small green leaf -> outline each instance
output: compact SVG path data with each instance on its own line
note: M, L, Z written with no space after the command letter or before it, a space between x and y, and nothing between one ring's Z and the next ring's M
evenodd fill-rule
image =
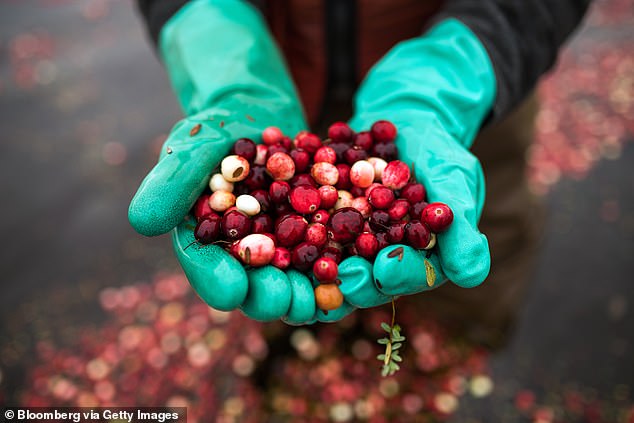
M386 332L391 333L391 329L389 325L387 323L383 322L382 321L381 326Z
M399 349L402 345L402 343L398 342L400 343L395 343L392 345L392 349L393 351Z
M379 354L378 356L377 354L377 359L381 361L383 361L385 358L385 354Z
M377 343L384 345L390 342L388 338L382 338L376 341L379 342Z
M396 354L392 354L392 360L396 361L397 362L402 362L402 358L398 355Z
M389 371L390 373L390 368L387 366L383 366L382 371L381 373L383 377L389 376L388 375Z

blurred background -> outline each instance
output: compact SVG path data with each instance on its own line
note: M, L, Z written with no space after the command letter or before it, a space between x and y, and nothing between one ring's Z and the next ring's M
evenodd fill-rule
M164 138L181 114L131 1L81 0L5 0L0 3L0 125L3 141L0 162L2 232L6 235L0 263L0 405L187 405L193 421L286 421L316 421L595 422L634 422L634 14L631 0L596 0L582 27L563 51L556 69L538 87L543 103L535 143L527 159L533 191L545 199L549 213L536 275L511 344L493 354L448 335L432 321L421 321L405 312L400 317L411 357L396 378L380 379L379 349L372 336L381 319L389 318L389 308L378 310L367 316L368 336L350 339L345 330L358 322L351 318L316 335L298 328L290 339L294 353L281 360L264 338L280 328L249 321L239 315L210 311L190 290L175 259L167 236L150 239L136 234L127 223L127 206L140 181L154 163ZM281 380L263 393L256 377L263 362L274 368Z

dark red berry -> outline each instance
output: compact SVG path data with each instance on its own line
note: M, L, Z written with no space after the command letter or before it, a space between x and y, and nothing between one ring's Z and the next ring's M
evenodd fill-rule
M365 197L365 188L362 188L358 186L353 186L349 191L352 196L356 198L357 197Z
M243 238L250 233L252 223L248 216L237 210L233 210L224 214L222 218L222 231L225 237L229 240L237 240Z
M386 247L390 245L389 241L387 239L387 234L384 232L379 232L375 234L378 242L378 247L379 251Z
M370 226L374 231L379 232L384 232L387 230L389 223L389 214L384 210L374 210L371 214L369 218L369 222Z
M256 156L257 148L255 143L251 139L247 138L239 138L234 144L232 148L232 154L240 156L246 159L250 163L252 163Z
M278 152L282 152L283 153L288 154L288 149L284 147L281 143L273 145L272 145L268 147L268 150L267 157L271 157L274 154Z
M287 202L281 203L273 204L273 209L277 218L281 217L285 217L285 215L288 215L293 213L294 211L292 207L288 201Z
M301 148L307 151L308 153L313 154L323 145L320 139L317 135L304 131L298 134L295 139L295 145L297 148Z
M396 222L390 224L387 231L386 230L387 240L391 243L400 243L404 239L406 222Z
M318 184L315 181L310 174L304 174L298 174L293 177L290 181L290 184L292 188L303 185L309 185L313 187L317 188Z
M217 214L213 213L202 219L198 222L194 230L194 235L197 241L203 244L208 244L217 240L220 235L221 231L221 218Z
M350 166L344 163L340 163L336 165L336 167L339 173L339 177L337 182L335 186L338 190L347 190L351 188L352 184L350 178Z
M375 256L379 250L378 248L379 244L377 239L375 235L371 233L362 233L356 238L355 245L358 255L367 259L370 260L374 259Z
M426 192L425 188L422 184L418 183L412 183L409 183L402 188L400 192L400 198L406 199L410 204L413 204L422 201L424 201Z
M273 231L273 221L270 215L261 213L252 218L252 225L251 229L252 233L269 233Z
M387 210L391 220L394 221L399 221L404 218L408 214L410 206L409 202L404 199L396 199L393 203Z
M264 212L268 211L271 206L271 203L269 194L266 190L262 189L252 191L251 196L252 196L259 202L261 211Z
M446 230L450 226L453 221L453 213L449 206L443 203L435 202L427 205L423 210L421 216L421 220L435 233L440 233Z
M255 165L251 167L248 177L242 182L247 188L250 192L254 191L258 189L264 189L270 184L272 180L266 171L266 167L264 166ZM235 190L235 184L234 186L234 192Z
M379 209L387 209L391 207L394 202L395 197L392 190L384 186L376 186L370 193L368 197L368 201L374 208Z
M408 244L414 248L419 249L424 249L429 243L431 237L431 233L428 227L419 220L412 220L405 225L405 238Z
M315 260L313 267L313 273L316 279L321 283L335 283L338 273L338 267L337 263L334 259L327 257L322 257Z
M301 271L306 271L310 269L319 256L319 248L316 246L307 242L303 242L293 248L291 256L291 262L295 268Z
M355 146L348 149L343 153L343 157L347 164L352 165L358 161L362 160L366 160L369 156L367 151L357 146Z
M309 214L318 210L321 202L320 192L314 187L307 185L301 185L292 189L289 195L289 200L292 207L300 214Z
M371 151L371 156L378 157L388 162L398 159L398 151L395 143L375 143Z
M371 133L367 131L357 133L354 140L354 145L359 147L366 151L370 151L374 143Z
M287 136L283 136L280 141L280 144L288 151L290 151L292 149L293 145L291 138Z
M323 257L327 257L332 259L338 264L341 262L343 254L343 248L340 249L331 247L325 247L322 251L321 256Z
M333 142L328 145L335 151L337 159L337 162L341 162L345 159L343 159L343 154L346 150L350 148L350 144L349 143L337 142Z
M375 142L380 143L386 143L394 141L397 135L397 130L393 123L385 120L381 120L374 123L371 128L371 132Z
M329 237L335 241L343 244L352 242L361 231L363 227L364 219L360 212L350 207L345 207L335 211L331 216L328 226L329 232Z
M298 215L290 215L278 222L275 229L275 235L278 241L278 245L289 248L294 246L304 240L305 234L308 224L308 222L302 217Z
M329 185L323 185L318 188L320 194L321 200L321 207L326 209L333 208L338 199L338 193L337 189L333 186Z
M354 133L347 123L343 122L335 122L329 127L328 132L328 138L334 143L348 143L352 140Z
M295 170L297 174L306 172L311 164L311 157L309 153L305 150L300 148L295 149L291 150L290 155L293 160L295 164Z
M211 214L214 213L209 204L209 200L210 194L202 194L198 199L193 207L193 211L194 217L198 220L205 218ZM335 192L336 194L336 189Z
M346 245L345 250L347 256L358 256L359 254L358 250L357 250L355 242L350 244Z
M428 204L428 203L424 201L420 201L418 202L410 205L409 214L411 218L411 219L420 220L422 213L424 209Z
M288 202L288 197L290 193L291 188L288 182L284 181L273 181L269 188L269 194L270 198L273 203L280 204Z

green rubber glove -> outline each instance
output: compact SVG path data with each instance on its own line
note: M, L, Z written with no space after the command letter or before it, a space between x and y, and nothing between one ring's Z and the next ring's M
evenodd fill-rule
M484 281L490 269L490 254L486 237L478 231L477 225L485 199L484 175L479 162L469 149L484 119L492 108L496 89L494 71L484 47L472 32L458 20L446 20L437 24L423 36L400 43L372 68L357 94L354 116L350 124L355 130L366 130L377 120L385 119L393 122L398 130L397 143L400 159L414 167L416 179L425 185L429 202L441 201L448 204L454 212L454 220L449 230L438 235L436 251L426 259L426 251L419 251L403 245L393 245L379 252L373 265L358 257L348 258L340 265L341 289L347 302L358 307L369 307L388 302L392 297L430 290L442 284L447 278L462 287L475 287Z
M283 317L288 323L301 324L312 320L315 315L315 301L310 280L297 272L283 272L271 266L246 271L240 263L221 248L213 245L201 246L194 243L194 222L185 218L197 198L207 185L212 171L229 152L236 139L246 136L259 143L262 130L269 126L278 126L284 133L293 134L306 128L302 109L295 90L281 57L259 13L248 3L235 0L205 0L189 3L180 9L164 26L159 39L160 52L174 89L187 117L174 127L164 145L158 163L143 181L129 208L129 220L136 231L149 236L163 234L173 229L172 236L175 252L186 275L198 295L211 306L220 310L240 309L251 318L259 320L275 320Z

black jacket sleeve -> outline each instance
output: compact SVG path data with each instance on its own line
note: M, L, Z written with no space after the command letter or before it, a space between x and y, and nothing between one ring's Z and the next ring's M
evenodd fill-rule
M497 82L497 96L489 122L497 120L509 112L531 92L540 76L550 69L555 62L559 48L581 21L591 0L448 0L444 7L435 21L445 18L456 18L469 27L481 41L487 50L493 65Z

